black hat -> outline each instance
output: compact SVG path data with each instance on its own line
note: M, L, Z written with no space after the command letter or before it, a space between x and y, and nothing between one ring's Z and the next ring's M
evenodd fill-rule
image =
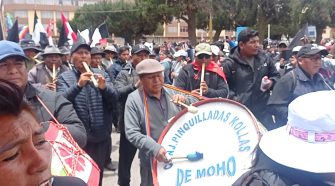
M135 45L132 49L132 54L136 54L142 51L146 51L149 55L150 53L150 51L148 47L142 44L137 44L139 45Z
M72 45L71 50L71 54L72 54L78 50L79 48L83 48L83 47L87 49L89 51L91 51L91 47L87 44L85 39L79 34L77 34L77 41Z
M316 45L311 44L307 44L303 46L299 51L297 55L299 57L308 56L306 57L311 56L319 53L324 56L325 56L329 53L328 52L326 49L322 49L320 48Z
M35 40L29 39L24 39L20 41L20 45L23 50L25 50L32 49L37 51L38 52L42 52L43 50L37 46L36 45L34 41Z
M100 55L104 55L105 53L97 47L92 47L91 50L91 55L99 54Z

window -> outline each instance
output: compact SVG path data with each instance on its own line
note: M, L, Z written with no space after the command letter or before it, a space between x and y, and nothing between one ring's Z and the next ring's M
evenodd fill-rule
M180 32L188 32L188 27L186 26L181 26L180 28Z
M177 27L168 27L167 31L170 33L177 33Z
M41 11L41 18L45 18L48 19L53 18L53 12L51 11Z
M15 12L14 10L14 17L25 18L27 17L27 11L20 10L16 10Z

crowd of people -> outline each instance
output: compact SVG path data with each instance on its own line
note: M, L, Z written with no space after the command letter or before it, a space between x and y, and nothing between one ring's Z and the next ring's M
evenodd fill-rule
M280 143L281 138L302 138L300 134L308 133L304 142L296 142L296 150L308 142L311 148L319 146L310 141L312 137L326 136L325 142L332 145L334 138L334 112L328 107L324 107L335 100L333 89L335 72L327 48L313 44L305 44L289 49L287 43L280 43L278 52L271 49L263 50L260 44L259 33L251 29L245 29L239 33L237 41L210 44L203 42L193 47L183 44L155 46L152 51L143 42L131 47L112 44L105 47L98 46L92 47L80 36L70 48L49 46L44 49L38 48L32 40L25 40L19 44L4 40L0 42L0 120L5 122L5 126L0 126L0 133L8 132L8 139L4 143L0 142L0 170L12 171L1 165L16 159L17 154L4 156L2 150L8 140L22 135L29 139L42 154L37 154L46 160L43 171L46 181L50 179L49 147L42 148L45 140L35 142L34 138L43 133L37 123L54 120L51 114L68 129L76 142L96 163L100 169L100 186L102 182L104 169L118 170L118 185L123 186L130 186L131 167L135 154L139 150L141 186L153 186L151 171L151 160L155 159L161 162L169 162L165 149L157 141L171 118L183 109L181 103L193 104L203 97L210 98L227 98L245 105L269 132L262 138L257 154L258 158L253 169L237 180L236 185L306 185L320 185L320 183L335 183L331 176L334 170L319 162L320 169L303 164L313 164L314 158L310 156L309 162L298 162L294 164L294 158L299 159L297 154L310 155L306 145L305 154L295 150L290 161L280 157L280 152L271 151L271 144L277 142L283 146L282 151L287 152L292 149ZM111 137L113 126L120 135L118 168L112 162L110 157L112 152ZM299 110L302 105L312 110L318 110L314 116L321 120L315 120ZM318 177L309 184L294 174ZM325 146L320 152L313 152L315 157L330 153ZM308 96L309 92L326 92ZM330 167L333 161L325 155ZM285 133L286 124L290 126L290 131ZM314 135L310 136L310 131L314 131ZM28 123L21 122L24 118ZM8 123L13 123L12 129ZM328 173L321 176L318 173Z

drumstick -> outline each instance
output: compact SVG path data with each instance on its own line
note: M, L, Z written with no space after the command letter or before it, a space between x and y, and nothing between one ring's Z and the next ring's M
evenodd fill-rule
M195 107L191 105L188 105L180 101L177 102L177 103L187 108L189 110L187 111L193 114L196 114L198 111L199 110Z
M98 83L96 79L95 79L93 75L91 77L91 81L93 82L94 86L98 87ZM83 62L84 67L87 72L91 72L91 71L86 62Z
M54 82L56 78L56 68L54 63L53 66L52 71L53 69L52 74L52 81Z
M203 159L203 153L197 152L196 152L192 154L188 154L187 156L183 157L172 157L170 158L171 160L176 159L186 159L190 161L198 161L202 159Z
M205 63L202 63L201 77L200 85L201 83L202 82L204 81L205 67ZM200 86L200 96L202 96L203 92L202 93L202 89Z

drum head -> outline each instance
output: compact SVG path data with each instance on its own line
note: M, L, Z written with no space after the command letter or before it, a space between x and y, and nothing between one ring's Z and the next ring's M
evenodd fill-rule
M175 116L163 132L158 142L166 149L168 156L172 157L172 165L154 161L153 165L153 176L155 184L161 186L184 185L202 185L230 185L251 166L253 152L259 141L260 137L259 127L255 118L249 110L244 106L231 100L225 99L209 99L193 104L198 108L198 112L195 114L190 113L185 109ZM197 151L204 156L199 160L194 160Z

